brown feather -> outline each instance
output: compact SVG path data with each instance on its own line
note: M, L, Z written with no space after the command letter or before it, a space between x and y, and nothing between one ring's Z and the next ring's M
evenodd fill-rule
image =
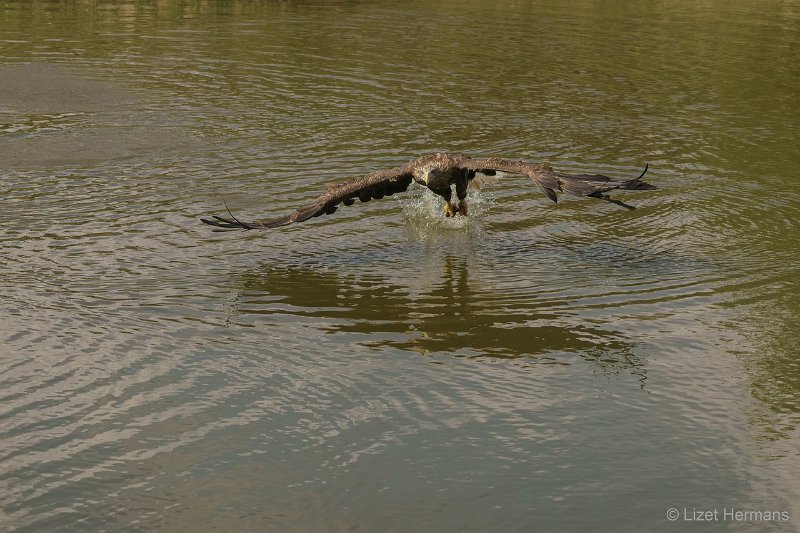
M311 218L325 214L332 214L337 208L339 204L352 205L355 198L359 198L363 203L373 198L379 199L384 196L407 190L413 178L408 165L391 169L378 171L346 182L328 185L325 192L309 203L302 206L291 213L277 218L240 222L231 216L232 220L214 216L214 220L206 219L200 219L205 223L226 229L271 229L307 220Z

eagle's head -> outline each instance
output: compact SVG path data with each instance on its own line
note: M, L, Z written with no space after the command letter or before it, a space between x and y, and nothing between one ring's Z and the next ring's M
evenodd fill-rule
M450 175L435 165L426 165L421 170L421 179L429 188L436 188L449 187L451 183Z

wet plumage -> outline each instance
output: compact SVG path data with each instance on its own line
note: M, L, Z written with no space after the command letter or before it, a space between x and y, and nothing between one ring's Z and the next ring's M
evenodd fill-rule
M377 171L342 183L328 185L324 193L291 213L277 218L248 221L241 221L229 213L230 218L216 216L200 219L205 223L224 229L266 229L284 226L336 211L340 204L348 206L353 204L356 199L365 202L405 191L414 180L445 199L445 212L446 216L468 215L466 196L468 187L478 174L493 175L497 172L527 175L553 202L557 201L556 191L576 196L583 196L604 200L629 209L633 207L618 200L610 198L607 193L616 189L635 190L651 190L657 187L641 180L647 170L647 166L638 178L621 181L599 174L568 174L557 171L545 164L497 158L476 159L460 154L437 153L421 157L395 168ZM459 202L457 206L451 201L453 184Z

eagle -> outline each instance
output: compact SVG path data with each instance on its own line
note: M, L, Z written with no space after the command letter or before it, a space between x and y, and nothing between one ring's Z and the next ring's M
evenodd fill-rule
M614 190L650 190L658 188L641 180L649 166L636 178L622 181L598 174L569 174L557 171L547 164L499 158L473 158L462 154L436 153L414 159L401 166L377 171L340 183L328 185L324 193L289 214L275 218L247 221L238 220L228 209L229 218L214 215L210 218L201 218L202 222L217 227L216 231L239 229L249 230L277 228L335 212L341 204L349 207L357 199L366 202L406 191L412 182L419 183L444 199L444 214L448 217L467 216L468 209L466 198L469 185L476 179L476 175L493 176L498 172L527 175L551 201L557 202L556 190L572 195L600 199L631 210L635 208L617 199L612 199L607 193ZM452 200L453 184L458 202L457 206Z

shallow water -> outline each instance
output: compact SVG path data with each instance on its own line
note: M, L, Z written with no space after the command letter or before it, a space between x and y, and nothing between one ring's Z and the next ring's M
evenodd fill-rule
M0 318L0 528L7 530L331 530L669 531L688 526L706 529L798 530L800 371L795 337L800 315L797 251L800 245L799 5L795 2L706 2L685 5L483 2L429 4L192 2L38 3L0 1ZM547 200L526 179L509 175L471 195L471 218L445 219L435 197L419 189L269 233L213 233L198 217L231 209L244 219L283 214L332 183L438 150L547 161L561 170L635 177L647 161L658 191L620 194L636 211L586 199ZM730 509L787 512L789 520L726 519ZM687 523L695 511L718 510L712 523ZM670 507L680 510L679 526L666 517Z

